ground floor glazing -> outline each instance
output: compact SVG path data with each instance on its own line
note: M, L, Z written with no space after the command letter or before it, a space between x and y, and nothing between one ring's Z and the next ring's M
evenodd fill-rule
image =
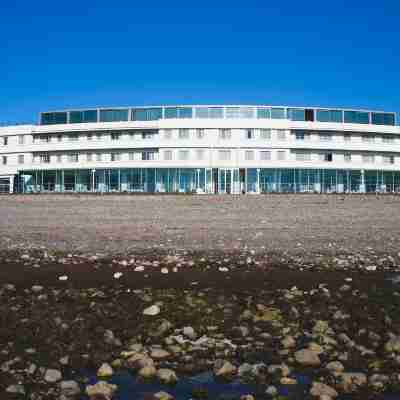
M282 168L276 169L254 168L138 168L116 169L73 169L21 171L16 179L14 186L15 191L25 193L48 192L133 192L156 193L217 193L221 194L260 193L284 192L288 193L305 192L328 193L400 192L400 171L321 169L304 169Z

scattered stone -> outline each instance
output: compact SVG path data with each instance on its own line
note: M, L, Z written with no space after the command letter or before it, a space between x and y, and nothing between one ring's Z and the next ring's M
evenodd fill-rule
M73 397L78 395L82 392L81 391L79 384L75 381L71 380L67 381L61 381L60 384L61 394L67 397Z
M337 391L333 388L323 383L319 382L313 382L310 390L310 394L315 397L319 397L320 398L324 396L327 398L336 398L338 395Z
M233 375L236 373L237 369L235 366L228 361L226 361L219 359L221 360L217 360L214 364L214 372L215 376L220 377L228 377Z
M344 371L344 367L342 363L338 361L332 361L326 365L326 370L327 368L330 372L339 373Z
M86 386L85 392L90 399L96 400L100 398L101 399L112 399L113 396L117 389L117 386L104 381L99 381L94 385L90 385Z
M350 372L346 373L342 373L338 375L339 379L338 387L344 391L346 393L351 393L355 391L361 387L367 384L367 376L363 373L357 373Z
M153 400L174 400L174 397L168 393L163 391L162 391L155 393L153 396Z
M162 349L158 349L156 348L151 350L150 356L152 359L161 360L166 359L172 355L167 351Z
M103 363L100 367L97 372L97 376L100 378L109 377L113 375L113 368L107 363Z
M158 315L160 312L161 311L159 306L157 305L153 305L143 310L143 315L152 316Z
M165 384L173 384L177 382L178 380L178 378L176 374L173 370L164 368L162 368L157 371L157 376L160 381Z
M318 354L312 350L308 349L303 349L294 353L294 356L297 362L302 365L307 366L319 366L320 364L320 360Z
M60 371L59 370L51 369L47 369L44 376L44 380L49 383L54 383L61 380L62 379L62 375Z
M23 385L19 384L15 384L11 385L6 388L6 392L14 394L23 395L25 395L25 389Z
M146 365L138 371L138 376L142 377L140 378L148 379L152 378L156 375L157 371L154 365Z

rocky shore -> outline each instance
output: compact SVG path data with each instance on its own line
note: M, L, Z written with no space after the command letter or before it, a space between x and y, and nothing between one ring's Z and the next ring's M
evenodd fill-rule
M385 394L400 394L400 286L387 278L396 276L395 257L381 256L370 269L371 260L365 264L340 261L340 257L329 265L326 259L313 263L249 253L203 253L189 252L179 255L152 251L116 257L93 255L52 253L47 249L16 249L1 253L2 264L0 298L1 320L0 387L6 399L122 399L119 387L112 378L128 373L134 381L150 388L137 399L161 399L180 398L175 389L180 382L208 371L215 382L238 382L250 388L248 393L215 397L223 399L362 399L383 399ZM205 385L193 383L190 399L213 399ZM151 392L152 382L162 386L162 391Z

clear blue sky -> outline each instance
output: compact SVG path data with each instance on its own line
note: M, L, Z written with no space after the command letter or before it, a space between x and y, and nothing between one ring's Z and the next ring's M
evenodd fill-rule
M53 1L12 0L0 3L0 122L36 121L39 111L78 107L174 104L236 104L309 105L359 107L400 111L400 1L340 0L326 2L319 0L254 1L217 0L187 1L85 0Z

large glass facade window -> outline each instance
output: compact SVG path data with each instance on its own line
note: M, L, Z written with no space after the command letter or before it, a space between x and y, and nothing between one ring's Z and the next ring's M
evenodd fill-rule
M274 119L286 119L286 113L284 108L271 108L271 118Z
M128 109L119 109L115 110L100 110L100 121L103 122L113 122L124 121L128 121Z
M195 109L195 114L196 118L209 119L218 119L223 118L223 108L221 107L199 107Z
M253 108L239 107L227 107L226 110L226 118L231 119L250 119L254 117L254 110Z
M344 122L346 123L365 124L369 124L369 114L368 112L354 111L344 111Z
M372 124L379 125L387 125L394 126L395 124L395 115L392 113L372 113L371 116L371 120Z
M339 110L328 110L318 109L316 112L316 120L319 122L333 122L342 123L343 121L343 112Z
M136 109L132 110L132 120L137 121L150 121L162 119L162 108L145 108L141 109Z
M50 113L42 113L41 116L41 125L65 124L67 124L67 112L52 112Z
M180 119L191 118L193 117L193 113L192 108L188 107L169 107L164 109L164 118L167 119L171 119L176 118Z
M287 111L287 115L289 120L296 121L305 121L305 110L303 109L299 109L289 108Z
M267 108L257 108L257 118L260 119L270 119L271 117L271 109Z
M83 111L71 111L69 117L69 122L72 123L88 123L92 122L93 123L97 122L97 110L87 110Z

